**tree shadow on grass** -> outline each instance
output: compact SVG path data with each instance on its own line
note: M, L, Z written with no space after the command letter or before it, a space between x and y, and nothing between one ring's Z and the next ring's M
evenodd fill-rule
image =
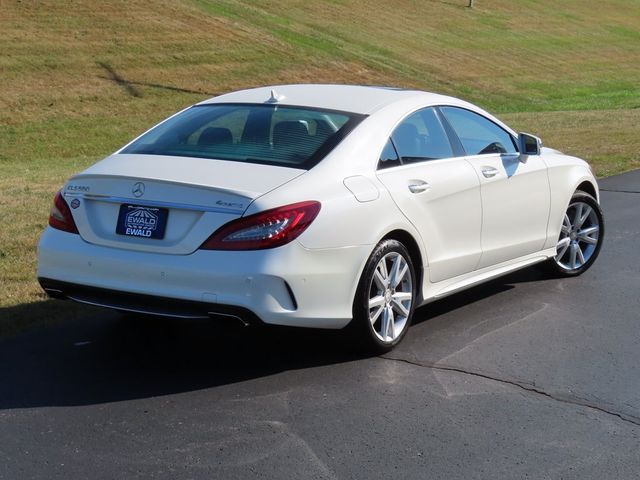
M155 83L134 81L126 79L114 69L112 65L106 62L96 62L96 64L106 72L108 76L99 76L99 78L111 81L123 88L126 93L130 96L137 98L143 97L143 92L137 86L143 86L172 91L202 95L206 95L210 97L221 95L218 93L206 92Z
M0 309L0 318L13 322L30 321L44 327L0 339L0 409L52 406L86 405L158 396L204 389L273 375L284 371L304 369L360 360L367 356L355 352L343 332L282 328L248 328L216 321L182 320L127 316L101 309L82 306L68 301L48 301ZM464 305L514 288L514 283L536 279L525 271L431 304L429 308L417 310L417 322L422 324L434 318L444 319ZM427 328L421 330L421 336L430 334Z

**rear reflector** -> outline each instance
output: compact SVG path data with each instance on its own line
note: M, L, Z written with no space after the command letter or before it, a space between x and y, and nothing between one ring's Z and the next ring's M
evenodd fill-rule
M272 209L232 221L223 226L210 237L200 248L208 250L253 250L273 248L287 244L299 236L312 222L320 211L321 205L318 201L306 201Z

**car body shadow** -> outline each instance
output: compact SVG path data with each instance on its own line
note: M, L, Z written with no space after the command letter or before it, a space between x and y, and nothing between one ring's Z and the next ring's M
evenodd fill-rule
M356 352L343 332L273 327L267 328L244 327L212 321L178 320L126 316L100 309L83 309L69 302L48 301L18 307L26 310L20 314L44 315L47 311L68 309L75 318L0 340L0 409L58 406L88 405L173 394L216 387L268 376L291 370L306 369L362 360L368 356ZM433 303L416 311L416 323L423 324L434 318L446 319L447 314L467 304L514 288L513 283L536 280L529 271L523 271ZM421 335L428 335L430 330L421 328Z
M511 290L519 283L537 282L550 279L549 275L546 275L536 268L527 268L504 276L442 298L417 309L414 315L413 322L413 326L452 312L468 305L489 297Z

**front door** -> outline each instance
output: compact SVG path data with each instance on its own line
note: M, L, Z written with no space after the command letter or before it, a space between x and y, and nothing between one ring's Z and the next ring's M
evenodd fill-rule
M518 152L513 137L500 126L483 116L465 109L454 107L440 107L442 112L460 140L468 155L467 160L474 169L480 182L482 201L482 255L478 268L488 267L542 250L545 243L550 204L550 191L546 166L540 156L521 157ZM527 159L522 163L521 158Z

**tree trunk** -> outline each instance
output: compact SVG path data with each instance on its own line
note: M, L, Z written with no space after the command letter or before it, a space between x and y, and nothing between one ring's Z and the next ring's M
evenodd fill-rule
M469 8L473 8L474 6L474 0L469 0L468 8L469 6Z

